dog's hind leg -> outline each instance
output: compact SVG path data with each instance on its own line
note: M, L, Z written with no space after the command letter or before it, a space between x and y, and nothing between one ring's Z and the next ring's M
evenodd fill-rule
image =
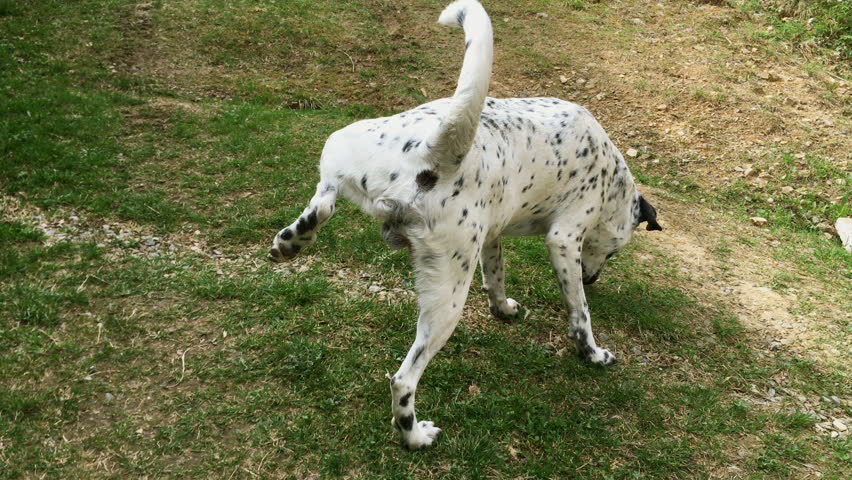
M321 227L334 213L337 190L336 186L329 182L321 181L317 186L316 192L308 206L293 223L280 231L274 238L272 247L269 252L269 259L278 262L295 256L303 248L313 243L316 239L316 235Z
M588 306L585 296L582 278L582 254L583 236L577 232L570 232L564 228L554 225L545 239L552 265L556 274L563 300L569 309L569 321L570 335L576 342L578 354L583 358L595 364L606 365L613 363L615 359L614 355L607 350L597 346L593 337Z
M498 236L494 241L485 243L480 256L483 286L488 295L490 312L498 319L505 320L516 316L522 310L519 304L515 300L506 297L504 278L504 263L500 239Z
M390 379L392 398L392 424L399 432L403 446L413 449L429 446L441 431L431 421L418 421L415 415L414 407L417 384L429 362L448 340L460 319L473 274L477 252L472 250L459 254L457 249L454 256L425 254L418 245L413 248L420 308L415 340L398 371ZM454 248L447 248L451 253Z

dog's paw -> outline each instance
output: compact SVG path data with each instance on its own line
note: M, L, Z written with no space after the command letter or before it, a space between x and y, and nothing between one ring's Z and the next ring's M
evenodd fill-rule
M595 365L604 366L612 365L616 362L616 358L609 350L602 348L596 347L585 355L585 359L591 363Z
M434 423L430 421L421 421L409 432L404 432L401 441L403 446L408 449L418 449L430 446L435 440L441 432L440 428L434 426Z
M517 302L513 299L509 298L501 305L490 305L490 311L495 318L505 321L518 318L523 318L526 310Z

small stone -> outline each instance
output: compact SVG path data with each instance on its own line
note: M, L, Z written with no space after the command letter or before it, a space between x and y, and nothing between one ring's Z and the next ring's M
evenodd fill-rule
M535 14L537 16L544 19L549 18L549 15L547 13L543 12L539 12Z
M645 23L642 19L638 18L634 18L631 20L634 24L638 25L642 25Z
M84 380L86 381L90 381L94 378L90 375L88 375L84 377Z
M834 231L833 227L829 224L825 222L821 222L816 225L816 229L829 234L833 233Z
M758 227L762 227L766 225L769 221L765 218L761 217L752 217L751 220L753 224L754 225Z
M568 82L568 78L566 76L562 75L559 78L561 83L564 84Z
M604 99L605 98L605 94L604 93L600 93L595 96L596 100L600 101Z
M378 285L371 285L368 289L369 292L374 293L378 293L382 291L383 291L383 287L382 287Z
M107 403L112 403L112 402L114 399L115 398L113 394L109 393L106 393L104 396L104 401Z
M781 349L782 345L780 342L774 341L770 343L769 348L770 351L777 351Z
M790 194L794 192L794 188L790 186L785 186L780 190L785 194Z
M843 432L847 431L847 427L841 420L837 419L835 419L832 423L832 427L839 432Z
M639 152L635 149L633 148L629 148L626 153L628 157L634 158L637 157L638 153Z
M831 403L835 404L836 405L840 405L841 403L839 397L835 396L831 396L830 399Z
M661 104L656 107L656 109L662 111L667 110L668 106L665 104Z

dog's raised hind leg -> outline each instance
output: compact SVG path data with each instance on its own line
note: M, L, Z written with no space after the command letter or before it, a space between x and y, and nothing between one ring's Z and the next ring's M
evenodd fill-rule
M280 231L273 240L272 247L269 252L269 259L278 262L294 257L301 249L314 243L317 233L321 227L334 213L337 189L333 184L322 181L317 185L316 192L308 206L293 223Z
M420 309L415 340L398 371L389 379L392 396L392 424L399 432L403 446L413 449L425 447L433 442L441 430L430 421L418 421L414 409L416 390L419 380L430 361L445 344L458 324L470 285L476 260L476 250L469 250L460 254L458 249L453 255L428 253L415 245L413 258L417 279ZM455 248L447 248L451 253Z
M505 282L504 263L500 238L498 237L492 241L484 243L480 260L483 283L483 287L488 294L489 306L492 315L501 320L507 320L519 314L522 310L519 304L515 300L506 297L505 288Z
M570 234L567 229L554 225L545 240L563 299L569 310L569 331L571 336L576 342L578 354L583 358L595 364L608 365L615 361L615 356L607 350L597 346L593 336L588 306L585 296L582 278L582 253L583 237L576 232Z

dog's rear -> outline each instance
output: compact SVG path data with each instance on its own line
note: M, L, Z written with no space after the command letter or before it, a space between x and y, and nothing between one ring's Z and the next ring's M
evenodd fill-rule
M446 25L463 27L465 35L465 55L454 97L427 104L392 117L364 120L348 126L332 134L326 142L320 162L321 179L308 206L296 220L276 234L268 259L278 262L291 258L316 240L316 233L333 214L337 195L341 194L372 216L392 225L413 222L419 214L409 208L420 190L429 188L434 179L448 175L457 169L473 143L490 80L493 51L492 27L487 14L477 0L460 0L449 5L439 17L439 22Z

